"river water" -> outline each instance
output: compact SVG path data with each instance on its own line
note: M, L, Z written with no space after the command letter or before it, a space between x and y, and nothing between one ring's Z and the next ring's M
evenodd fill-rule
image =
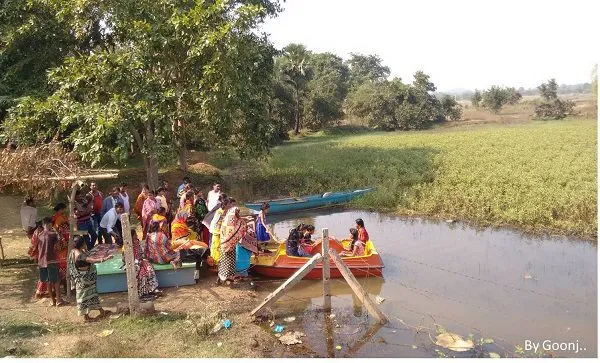
M297 321L286 323L286 329L303 330L307 336L302 338L318 357L429 357L441 354L461 356L486 356L486 352L496 352L503 356L518 356L516 345L523 347L525 356L537 356L532 343L572 343L569 350L554 350L554 355L562 357L597 357L597 247L590 242L563 238L543 238L526 236L509 229L493 229L476 230L464 224L420 219L409 219L363 211L335 209L308 211L282 216L267 216L277 236L284 240L289 230L301 222L316 225L319 236L321 228L328 228L331 236L345 237L357 218L361 217L385 265L383 276L360 279L360 283L372 294L386 299L379 307L390 319L390 323L382 327L367 318L366 313L343 280L334 280L332 287L333 318L329 318L319 310L323 303L321 281L303 281L273 307L279 316L296 316ZM494 343L482 345L467 353L437 352L434 344L436 324L464 337L473 334L476 339L493 339ZM274 289L279 283L262 283L266 292Z

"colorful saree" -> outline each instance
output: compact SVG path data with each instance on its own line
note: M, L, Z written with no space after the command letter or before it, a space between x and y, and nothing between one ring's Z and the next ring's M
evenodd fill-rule
M218 268L218 273L220 280L224 281L234 277L236 269L236 246L238 242L245 234L245 221L239 217L239 208L235 207L229 209L221 227L220 236L220 258Z
M158 288L158 281L153 266L146 258L145 251L138 238L133 239L133 250L138 283L138 295L143 296L148 295Z
M97 278L97 274L95 264L91 264L87 270L81 271L75 267L75 259L74 255L75 251L74 249L69 256L68 263L69 272L75 283L76 293L76 298L79 316L88 314L92 310L100 310L101 308L99 297L96 284Z
M149 259L153 262L159 264L166 264L172 261L179 261L179 253L172 249L168 238L166 234L161 231L157 232L152 232L147 235L146 244L146 254Z
M176 214L176 216L172 223L171 230L171 234L172 238L171 242L171 246L173 250L177 251L181 249L208 248L207 244L198 240L199 235L188 226L187 221L189 213L182 211Z

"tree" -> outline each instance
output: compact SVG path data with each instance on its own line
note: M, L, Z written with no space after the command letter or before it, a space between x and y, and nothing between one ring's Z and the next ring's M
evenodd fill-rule
M307 90L304 103L303 112L303 118L310 129L318 129L326 125L329 122L341 118L343 113L342 108L343 102L348 92L348 84L349 70L341 58L330 53L311 54L309 62L311 77L307 84Z
M8 109L18 103L20 98L30 96L40 98L46 97L53 91L47 80L47 71L60 65L66 57L75 53L87 53L93 48L110 41L110 36L102 30L96 4L89 2L80 2L81 20L78 24L68 23L73 16L66 6L68 0L31 0L27 1L5 0L0 8L0 123L6 117Z
M460 120L462 116L462 106L457 102L455 97L448 95L444 95L440 101L444 116L448 119L455 121Z
M349 77L350 87L354 89L367 82L383 82L389 77L390 71L389 67L383 65L380 57L376 55L365 55L357 53L351 53L351 57L347 62L350 70Z
M481 101L482 106L490 110L495 113L498 113L503 106L508 102L508 95L506 91L502 88L497 86L492 86L487 90L483 92L482 97L482 103Z
M310 56L310 52L302 44L291 44L283 48L283 55L277 60L279 63L277 68L280 70L285 77L285 82L292 86L294 93L295 108L294 109L294 133L298 135L301 125L301 99L306 88L307 83L310 78L310 75L308 67L308 60Z
M424 129L436 122L444 121L445 117L444 110L439 101L432 92L436 89L435 85L429 81L429 76L420 71L415 74L414 84L404 84L397 78L390 81L374 82L367 82L361 85L354 91L349 94L347 101L347 108L350 113L367 121L369 126L377 129L388 130L405 130ZM456 116L456 107L449 106L452 116Z
M474 107L479 107L482 100L482 95L480 91L476 89L471 98L471 102Z
M534 119L543 120L558 119L562 119L573 112L574 102L567 100L566 101L562 100L558 97L558 87L554 78L545 83L541 84L538 88L542 97L542 103L536 106L534 113Z
M133 141L143 156L149 184L158 186L158 162L177 153L181 169L185 169L185 150L186 136L192 129L203 134L208 147L231 144L244 156L256 155L266 150L273 128L265 122L273 62L274 50L266 38L256 35L252 30L266 17L278 12L278 3L264 0L206 2L198 0L183 1L175 0L141 1L134 4L121 0L103 1L105 26L116 41L113 47L98 47L88 54L78 54L67 58L62 66L50 72L50 81L57 89L48 99L27 108L16 107L9 129L13 132L23 129L17 125L30 123L41 115L56 114L60 130L72 130L65 140L85 161L95 165L108 156L122 160ZM82 19L76 16L71 20L75 26ZM72 8L78 5L65 3Z
M551 79L546 83L541 84L543 85L538 86L538 89L540 93L540 96L546 101L553 101L557 99L558 99L558 85L555 79Z

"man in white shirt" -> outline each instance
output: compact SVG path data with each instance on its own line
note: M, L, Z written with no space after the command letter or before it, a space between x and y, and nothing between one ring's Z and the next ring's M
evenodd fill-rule
M207 197L207 207L209 212L211 211L218 205L219 201L219 197L222 193L221 189L221 185L219 183L215 183L212 190L208 192Z
M115 227L119 221L119 217L124 211L123 203L117 202L114 208L111 208L102 218L100 225L100 230L104 238L105 243L113 244L113 236L115 239L115 241L118 245L122 245L122 240L121 231L118 231Z
M36 227L37 211L35 204L34 198L27 198L21 207L20 213L21 217L22 228L26 233L29 239L31 238Z
M127 185L126 183L122 183L120 187L120 195L119 195L122 201L125 214L130 212L130 203L129 196L127 193Z

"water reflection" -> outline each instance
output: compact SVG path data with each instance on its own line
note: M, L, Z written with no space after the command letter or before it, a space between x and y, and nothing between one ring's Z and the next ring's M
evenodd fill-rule
M514 346L523 345L525 340L579 341L587 350L576 355L572 352L557 352L557 356L574 357L592 357L597 355L597 247L589 242L558 237L544 238L528 236L506 229L475 229L463 224L404 218L363 211L337 209L309 211L286 216L268 216L269 222L274 224L274 231L280 239L286 238L289 229L302 222L316 225L318 235L321 228L328 227L331 235L344 237L356 218L362 218L384 262L384 279L367 279L361 282L369 292L387 298L380 308L394 321L401 319L411 325L441 325L464 336L472 333L501 342L507 351L514 351ZM430 356L432 352L425 352L410 348L417 343L414 334L404 332L392 322L351 355L369 357ZM348 309L348 315L357 319L365 314L349 287L342 288L333 297L334 309ZM321 304L321 283L307 281L294 288L292 294L309 299L310 304ZM319 354L330 356L330 348L323 346ZM335 283L332 287L340 288L345 283Z

